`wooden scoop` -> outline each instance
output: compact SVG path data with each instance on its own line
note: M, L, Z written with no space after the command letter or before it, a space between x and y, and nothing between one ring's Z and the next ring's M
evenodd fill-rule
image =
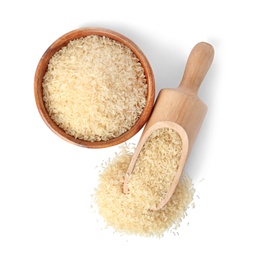
M210 44L203 42L199 42L192 50L189 56L181 82L177 89L162 89L157 98L153 111L149 120L144 129L141 137L133 155L126 174L123 189L124 193L129 193L128 184L138 156L148 137L156 130L160 128L171 128L178 132L182 140L182 153L177 172L169 189L166 195L160 203L153 210L159 210L169 201L177 185L185 165L185 164L201 126L207 111L207 107L200 99L197 95L200 86L211 65L214 55L214 49Z

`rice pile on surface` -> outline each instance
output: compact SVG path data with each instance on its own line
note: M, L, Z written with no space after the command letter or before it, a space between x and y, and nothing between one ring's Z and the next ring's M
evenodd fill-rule
M143 68L140 62L133 52L126 46L112 39L103 36L92 35L71 41L54 55L49 62L47 70L43 80L43 98L47 110L53 120L68 134L80 139L90 141L99 141L112 139L121 135L130 129L134 125L141 114L146 104L147 88L146 79Z
M153 195L153 190L159 190L158 186L161 185L161 192L168 188L161 177L156 179L152 179L154 172L149 170L152 167L159 168L151 163L149 158L162 166L162 162L164 162L164 167L171 167L171 162L159 160L154 156L159 156L160 151L159 146L161 141L157 142L156 151L148 147L155 146L157 134L164 142L164 146L167 144L165 139L175 134L165 129L153 134L153 139L149 138L149 142L155 141L151 144L144 146L141 153L144 152L144 156L142 155L134 169L132 177L130 181L130 194L123 194L123 188L124 178L133 153L126 146L121 148L120 152L103 168L99 178L99 183L94 197L100 214L103 218L108 226L112 227L117 232L128 234L134 234L144 236L159 236L163 235L165 231L171 230L176 230L186 215L186 211L193 200L194 190L191 179L187 175L183 173L176 189L169 202L159 211L150 211L154 199L156 203L157 196ZM167 152L166 156L173 161L173 153ZM156 183L159 178L160 184ZM161 157L164 157L161 152ZM173 175L170 170L170 174Z

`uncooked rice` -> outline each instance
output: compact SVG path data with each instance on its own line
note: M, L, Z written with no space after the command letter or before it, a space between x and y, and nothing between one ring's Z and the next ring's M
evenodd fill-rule
M173 132L168 129L160 129L153 133L152 138L149 138L142 150L137 164L134 169L132 177L129 183L130 194L123 194L123 188L124 178L133 153L126 144L120 148L119 153L110 161L104 166L99 178L99 183L94 197L99 213L103 218L107 226L111 227L117 232L124 234L132 234L144 236L162 236L167 231L176 230L180 225L181 221L185 218L187 210L192 202L195 191L191 180L184 172L182 175L174 193L168 203L161 209L157 211L150 210L152 203L157 203L157 199L167 188L167 180L169 173L162 181L162 177L158 177L155 171L150 170L151 168L159 170L158 163L161 167L167 168L172 167L170 171L170 182L173 178L173 159L175 151L172 147L171 136L176 137L176 143L180 143L180 139L175 132ZM155 196L153 191L160 191ZM158 156L162 157L164 160L157 159ZM168 160L163 158L168 156ZM172 148L173 152L169 152ZM170 140L167 143L166 139Z
M121 135L133 127L140 116L146 104L147 86L144 70L139 60L133 52L126 46L108 37L95 35L80 38L71 41L56 53L50 60L43 81L43 98L47 110L54 122L68 134L76 138L88 141L104 141L112 139Z
M140 153L137 160L128 186L131 193L135 193L141 186L144 193L140 196L144 196L147 209L148 208L156 208L167 193L172 183L180 162L182 151L182 143L180 135L174 130L170 128L162 128L155 131L149 136Z

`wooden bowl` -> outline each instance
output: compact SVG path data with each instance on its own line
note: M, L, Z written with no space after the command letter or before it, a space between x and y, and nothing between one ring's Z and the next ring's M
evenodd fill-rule
M80 28L67 33L59 38L48 48L39 61L35 74L34 83L34 92L36 104L39 112L46 125L56 134L63 139L69 142L82 147L93 148L102 148L116 145L126 141L137 133L145 124L149 118L154 105L155 93L155 83L152 69L146 57L136 44L126 37L116 32L107 29L99 28ZM140 61L145 73L147 84L147 96L146 105L138 120L132 128L123 134L113 139L106 141L96 141L94 142L78 139L68 134L55 123L51 118L45 106L43 99L43 90L42 86L43 78L47 70L49 61L53 55L72 40L87 36L90 35L96 35L108 37L121 43L130 48Z

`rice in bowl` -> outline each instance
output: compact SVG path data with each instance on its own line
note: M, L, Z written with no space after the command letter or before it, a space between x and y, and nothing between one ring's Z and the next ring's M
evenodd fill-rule
M144 70L139 60L130 48L119 42L108 37L96 35L89 35L71 41L57 52L53 56L50 60L42 83L44 104L50 116L54 122L68 134L78 139L91 142L111 140L122 135L133 127L141 115L146 105L147 95L147 82Z

